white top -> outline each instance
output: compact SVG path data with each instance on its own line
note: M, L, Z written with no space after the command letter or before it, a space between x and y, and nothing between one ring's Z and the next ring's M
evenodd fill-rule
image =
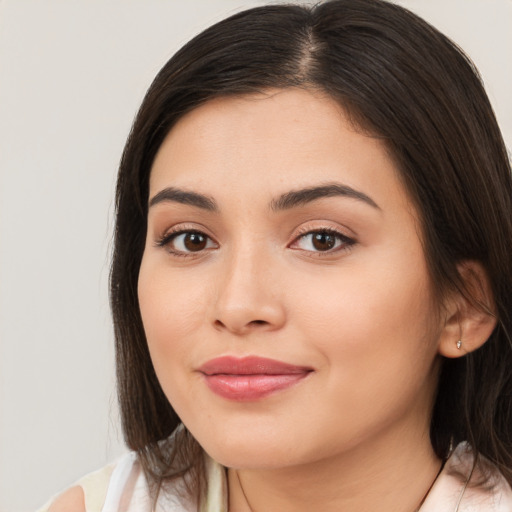
M495 467L485 460L472 472L473 458L465 443L461 443L454 451L445 464L423 504L419 512L512 512L512 489ZM129 453L115 463L85 477L78 482L84 492L87 512L197 512L196 507L179 492L184 481L178 480L164 486L165 492L161 492L154 511L149 496L147 483L135 453ZM207 457L206 464L208 489L207 498L200 512L228 512L227 495L227 481L225 468ZM50 502L37 512L47 512ZM489 480L482 482L483 474L490 475Z

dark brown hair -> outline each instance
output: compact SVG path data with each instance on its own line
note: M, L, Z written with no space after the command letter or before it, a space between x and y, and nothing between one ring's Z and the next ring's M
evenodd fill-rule
M137 451L152 482L182 473L197 464L201 450L185 429L174 444L165 441L181 423L162 391L152 367L139 310L136 285L146 236L148 181L154 157L167 134L181 116L214 97L260 92L269 88L303 87L321 90L335 98L359 126L384 139L397 164L401 177L421 216L426 257L434 285L440 296L447 290L456 289L467 294L456 264L468 260L479 261L489 276L497 318L497 327L483 348L456 359L443 361L431 426L431 442L439 458L446 458L450 445L467 439L474 451L491 459L512 483L512 354L510 333L512 329L512 186L509 160L495 117L475 67L456 45L424 21L403 8L381 0L334 0L311 7L292 5L272 5L243 11L209 28L185 45L161 70L151 86L136 117L121 160L116 197L117 217L111 283L111 297L116 339L118 383L123 426L128 446Z

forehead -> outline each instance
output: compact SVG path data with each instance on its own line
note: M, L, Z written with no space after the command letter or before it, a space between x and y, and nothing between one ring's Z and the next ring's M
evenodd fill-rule
M314 186L322 182L342 181L345 185L360 189L373 190L378 194L404 200L406 195L400 182L395 164L382 140L370 135L354 125L338 102L323 92L300 89L285 89L250 95L216 98L200 106L181 118L169 133L159 150L153 165L150 182L150 196L167 186L177 186L229 196L234 191L240 194L246 192L252 196L263 190L270 196L285 192L291 188Z

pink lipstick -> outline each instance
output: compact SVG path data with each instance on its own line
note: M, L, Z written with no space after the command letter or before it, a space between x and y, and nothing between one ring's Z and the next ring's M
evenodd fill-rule
M231 356L225 356L209 360L197 370L203 374L208 387L215 393L226 399L237 401L254 401L290 387L298 383L312 372L314 368L294 365L275 360L253 356L238 358Z

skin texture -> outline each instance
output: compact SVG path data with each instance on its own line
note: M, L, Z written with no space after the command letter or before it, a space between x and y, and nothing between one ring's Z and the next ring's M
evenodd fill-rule
M66 491L55 500L49 508L48 512L86 512L84 494L82 488L77 486L71 488Z
M251 96L212 100L183 117L167 136L156 157L150 178L150 200L168 187L201 194L216 202L217 212L175 200L162 200L149 207L147 242L139 276L139 300L150 353L163 391L189 430L212 457L229 468L230 512L311 510L412 512L419 504L441 466L429 443L429 420L438 372L439 355L460 356L455 347L461 324L470 332L469 322L457 314L458 298L450 302L441 316L433 298L421 242L417 216L398 177L397 170L382 141L355 128L335 101L317 92L289 89ZM235 402L212 393L198 368L208 360L223 355L238 356L256 355L314 369L307 377L294 386L256 401ZM376 205L357 198L333 195L277 211L270 204L291 191L334 183L365 193ZM333 250L317 250L310 233L338 232ZM169 237L170 233L203 232L205 243L196 250L187 250L186 233Z

